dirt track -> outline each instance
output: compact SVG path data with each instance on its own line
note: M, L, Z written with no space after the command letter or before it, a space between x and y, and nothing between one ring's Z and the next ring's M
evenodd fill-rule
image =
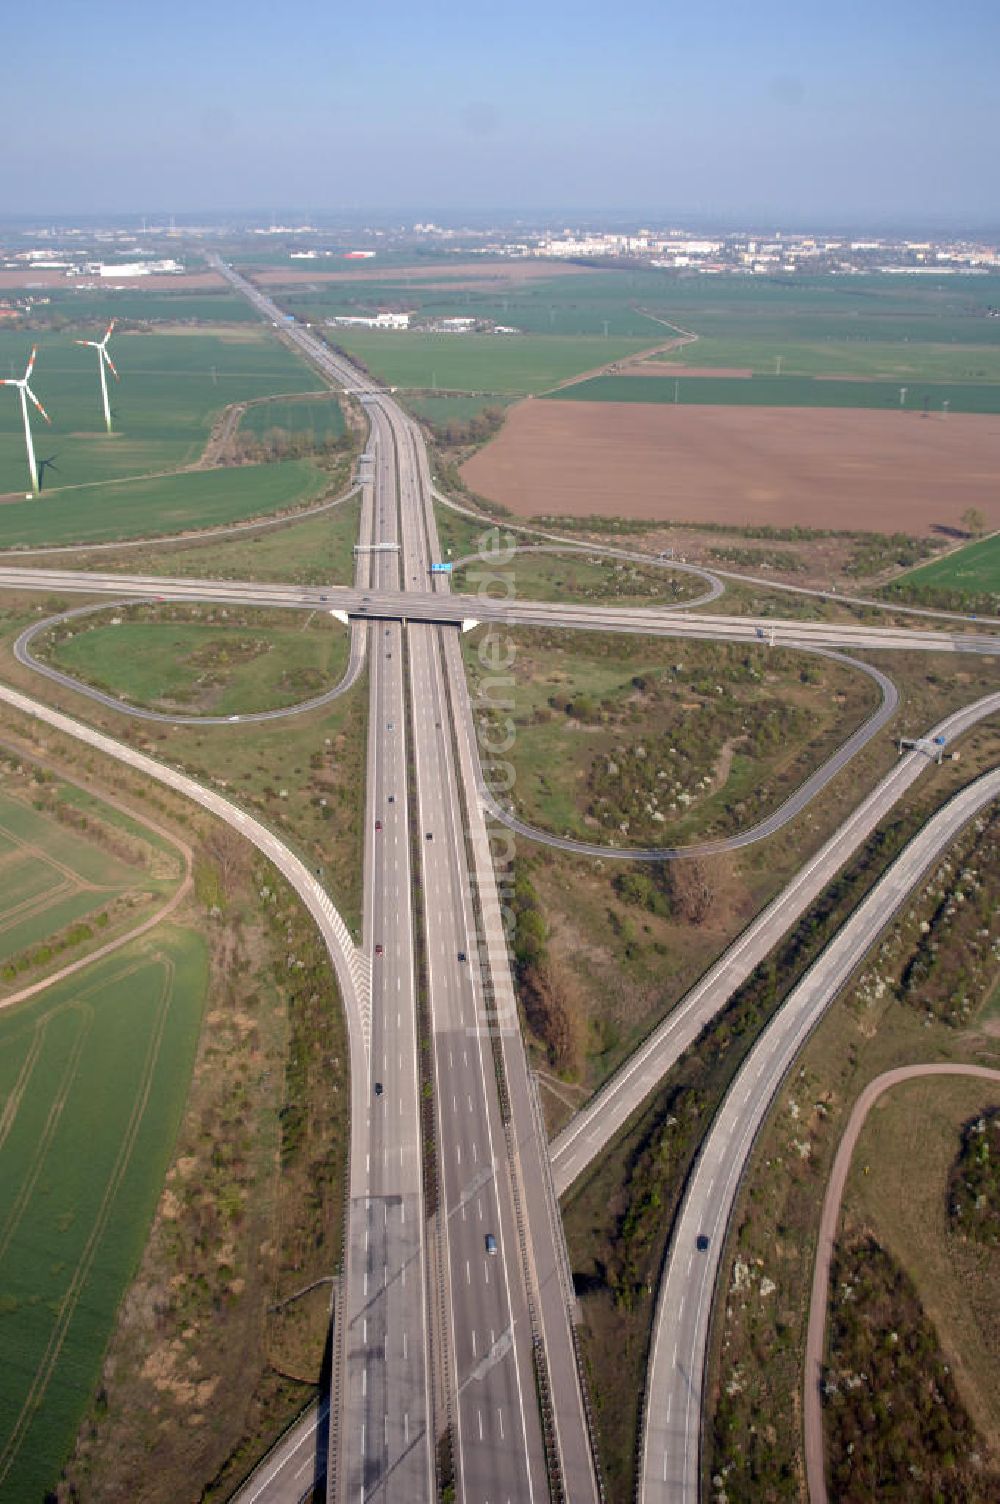
M823 1443L821 1384L830 1270L845 1182L856 1143L870 1109L883 1093L894 1086L913 1079L937 1075L973 1077L1000 1083L1000 1071L972 1065L927 1064L900 1068L884 1073L870 1082L854 1105L837 1151L822 1208L810 1302L805 1354L803 1410L805 1458L810 1504L827 1504Z
M945 417L837 409L778 409L602 403L530 399L513 407L500 434L468 461L461 472L473 491L507 505L516 515L612 515L659 520L786 526L792 524L874 531L930 532L936 525L954 526L969 505L981 508L992 527L1000 526L1000 418L957 414Z

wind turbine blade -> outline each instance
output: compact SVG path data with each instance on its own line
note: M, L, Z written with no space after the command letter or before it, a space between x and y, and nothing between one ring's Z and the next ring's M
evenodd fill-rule
M119 375L113 362L108 354L106 349L102 346L101 349L102 357L112 372L116 381L120 381Z
M102 341L102 344L106 343L115 327L116 319L113 318L110 322Z
M33 346L31 352L24 379L26 383L30 378L35 363L37 352L37 346Z
M95 341L77 339L75 341L78 345L88 347L99 347Z
M26 381L24 388L27 395L43 417L47 423L51 424L51 419L42 405L32 391Z
M18 386L22 383L15 379L3 378L0 381L0 385L7 385Z

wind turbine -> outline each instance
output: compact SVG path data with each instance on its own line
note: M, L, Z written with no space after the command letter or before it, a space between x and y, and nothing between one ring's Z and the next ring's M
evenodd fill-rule
M17 387L19 391L23 418L28 462L33 495L38 495L39 489L38 473L33 444L27 403L29 398L48 424L52 422L49 416L30 388L29 381L36 360L37 347L33 345L24 377L20 379L6 378L0 380L0 384Z
M108 433L112 428L106 377L105 366L109 367L116 381L121 380L107 350L107 344L113 330L116 321L112 319L104 336L100 341L76 340L77 345L95 348L98 352L98 362L100 377L104 416Z

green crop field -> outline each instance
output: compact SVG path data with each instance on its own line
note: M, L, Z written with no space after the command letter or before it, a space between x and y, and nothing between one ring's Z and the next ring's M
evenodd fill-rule
M21 973L29 968L29 956L53 936L129 894L136 904L164 890L164 884L98 848L68 827L18 799L0 793L0 977L0 996L19 986Z
M259 322L259 316L246 299L225 291L152 291L139 288L122 290L100 289L45 289L40 295L49 299L47 304L35 304L31 311L32 321L55 325L73 325L116 318L124 323L176 323L194 321L205 324Z
M685 358L696 363L703 348L706 364L752 365L782 352L782 341L791 346L814 343L823 348L848 343L862 361L864 344L999 347L1000 327L987 310L1000 304L1000 276L893 278L878 275L769 277L683 275L653 268L621 267L496 286L470 281L443 286L397 274L303 287L293 284L279 293L282 303L303 318L317 320L339 314L370 314L383 309L407 309L419 317L470 316L516 327L529 334L622 336L652 341L669 340L673 323L700 335L700 344L685 351ZM439 280L448 283L447 267Z
M326 485L326 476L309 460L288 460L280 463L191 472L64 492L0 507L0 549L108 541L134 537L167 535L191 529L207 528L300 505L321 495Z
M335 397L289 401L276 400L258 403L248 409L240 422L240 430L261 438L271 429L278 428L296 435L311 434L317 443L343 436L346 426L341 408Z
M227 608L193 610L165 607L174 620L151 619L148 608L132 608L117 626L104 613L72 623L73 636L63 636L61 627L49 660L72 675L138 705L193 714L234 715L273 709L307 699L336 684L345 670L348 654L348 633L325 613L303 616Z
M363 361L370 371L385 382L404 388L432 389L439 387L455 393L472 392L513 396L540 392L559 382L645 349L657 342L656 325L649 326L655 332L645 339L527 335L384 333L333 328L326 332L331 342Z
M958 550L941 559L915 569L900 577L893 586L907 587L918 593L924 590L959 592L977 596L1000 595L1000 533Z
M225 540L150 543L146 548L130 547L119 552L88 553L84 551L72 561L72 568L99 568L103 571L219 579L273 581L306 585L349 584L354 580L354 546L357 542L360 522L360 498L356 496L328 510L260 532L249 530Z
M122 378L119 385L109 382L114 431L110 437L104 430L95 351L74 344L71 334L0 331L0 375L21 377L33 342L39 347L31 386L52 420L49 428L34 409L30 413L44 491L170 470L197 460L208 438L215 415L230 403L287 392L316 390L316 374L263 329L238 325L228 329L113 335L109 349ZM26 491L28 480L20 406L15 390L0 391L0 494ZM96 323L86 337L104 333Z
M418 396L405 395L404 404L412 413L434 425L442 425L452 421L464 422L478 415L487 406L505 406L508 399L500 397L490 399L466 395L436 394L427 394Z
M669 339L673 333L643 309L645 296L659 296L665 284L661 274L611 271L541 278L536 282L515 282L499 288L469 279L465 284L442 287L393 275L384 279L320 284L308 290L295 285L280 291L281 304L306 320L317 321L336 315L369 315L384 309L408 310L421 318L472 317L519 329L522 333L552 336L608 336L641 339L645 345ZM502 262L496 269L501 276L507 268ZM448 269L444 269L440 281L448 282Z
M517 356L491 356L493 336L393 335L331 328L329 337L362 356L380 376L400 386L426 386L509 395L540 391L559 380L621 357L614 344L637 338L645 347L670 341L678 328L697 334L697 341L661 355L669 364L746 369L760 375L876 377L891 382L978 385L1000 380L1000 322L988 314L1000 301L1000 277L966 277L907 279L874 276L777 278L737 276L697 277L653 269L620 268L511 284L506 288L477 285L433 286L399 277L284 289L281 300L301 317L316 321L338 314L369 314L384 308L408 309L421 318L455 315L487 319L523 330L524 339L543 341L530 355L546 360L546 339L561 362L535 381L535 373L507 369ZM483 342L483 360L460 357L445 364L436 353L449 340ZM603 348L593 348L576 363L558 340L581 342L601 335ZM821 404L879 406L876 394L855 394ZM721 401L749 400L717 392ZM995 411L986 405L957 410ZM968 400L988 404L966 392Z
M207 983L206 947L197 933L165 928L17 1008L0 1013L0 1099L3 1103L0 1167L4 1196L0 1214L0 1314L4 1359L0 1372L0 1495L11 1500L42 1499L54 1486L100 1372L102 1358L120 1300L137 1266L168 1165L190 1077Z
M942 412L945 408L954 413L1000 414L1000 384L914 382L910 384L872 380L824 380L801 376L755 376L748 378L662 376L658 377L601 376L551 394L561 400L655 404L829 408L853 408Z
M685 367L749 370L756 375L874 377L893 381L1000 382L1000 345L978 344L970 345L911 342L883 343L867 337L846 337L812 341L785 339L707 337L677 349L663 352L649 361L651 371L683 375Z
M796 277L728 276L679 278L668 273L650 273L646 292L639 296L642 306L708 339L761 342L786 339L795 342L869 340L884 344L913 343L1000 346L1000 323L987 312L1000 303L1000 276L886 277L877 275ZM696 347L690 348L687 358L694 359Z

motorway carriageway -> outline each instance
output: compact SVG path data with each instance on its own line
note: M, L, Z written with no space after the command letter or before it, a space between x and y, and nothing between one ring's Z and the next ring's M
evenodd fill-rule
M786 999L750 1051L719 1108L690 1175L673 1233L658 1298L647 1381L640 1499L646 1504L697 1504L701 1491L701 1444L706 1361L715 1290L733 1209L757 1134L783 1082L811 1032L863 962L867 953L922 879L930 864L948 848L965 824L1000 795L1000 769L994 769L960 791L911 840Z
M567 602L499 601L480 596L447 595L419 589L404 592L388 589L329 586L324 589L270 584L11 568L0 568L0 589L66 591L150 600L212 602L272 608L341 611L351 617L469 626L483 622L621 633L794 646L802 644L860 649L1000 653L1000 636L838 623L785 621L775 619L686 613L681 608L582 606ZM422 579L429 578L429 562Z

